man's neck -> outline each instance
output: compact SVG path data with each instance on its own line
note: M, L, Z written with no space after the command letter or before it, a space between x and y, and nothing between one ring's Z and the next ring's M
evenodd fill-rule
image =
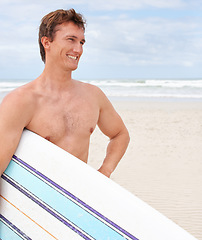
M68 87L68 85L71 85L72 81L72 71L65 71L58 68L54 66L55 67L53 67L46 65L45 66L43 73L42 72L41 76L46 83L48 85L52 88L58 89L62 89Z

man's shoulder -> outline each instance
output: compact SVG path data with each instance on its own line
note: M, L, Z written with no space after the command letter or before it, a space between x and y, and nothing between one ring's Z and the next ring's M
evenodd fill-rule
M25 127L29 122L32 117L34 112L36 108L36 105L33 94L29 92L29 86L23 86L16 89L11 92L5 97L0 105L0 121L6 121L11 123L15 125L16 126L21 126Z
M5 96L2 102L2 104L10 105L11 103L14 106L18 107L20 106L29 105L30 103L34 98L34 96L31 85L32 84L28 83L15 89L9 93Z
M103 97L105 95L102 90L101 90L99 86L96 85L96 82L95 84L93 80L91 84L91 82L79 81L77 81L78 85L86 91L91 93L92 95L94 92L97 97Z
M82 83L85 90L85 94L89 97L87 98L91 98L91 100L97 102L98 106L99 104L100 109L104 108L108 106L112 107L110 106L112 105L110 101L106 95L99 86L97 86L94 84L83 82Z

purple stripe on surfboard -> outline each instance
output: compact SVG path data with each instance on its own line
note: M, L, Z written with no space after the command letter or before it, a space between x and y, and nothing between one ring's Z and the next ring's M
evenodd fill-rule
M65 220L56 213L50 209L44 204L35 197L27 192L22 187L18 185L13 181L6 176L6 174L3 174L1 177L10 184L25 195L26 196L45 210L61 222L67 226L72 230L82 237L87 240L92 240L92 238L90 238L84 234L78 229Z
M13 224L6 218L1 214L0 215L0 221L2 219L6 224L7 225L8 225L10 229L14 230L20 237L23 237L23 239L30 240L32 239L29 237L24 233L17 227Z
M100 213L84 202L62 187L50 179L40 172L38 171L34 168L15 155L13 155L13 158L17 161L19 162L27 168L29 169L36 174L52 185L56 188L60 190L62 192L69 196L69 197L73 199L81 205L90 211L112 226L116 229L132 239L133 240L138 240L138 239L128 232L106 217Z

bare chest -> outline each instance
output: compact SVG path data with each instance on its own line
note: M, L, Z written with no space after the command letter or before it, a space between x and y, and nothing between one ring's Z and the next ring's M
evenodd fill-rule
M30 123L27 128L35 132L50 141L56 144L61 145L68 139L89 139L89 138L96 126L98 120L99 114L99 110L95 103L88 101L80 100L80 101L61 103L48 104L44 104L38 107Z

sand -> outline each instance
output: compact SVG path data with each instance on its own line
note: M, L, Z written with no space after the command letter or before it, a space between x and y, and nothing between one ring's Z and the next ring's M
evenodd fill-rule
M202 240L202 140L202 102L178 102L136 101L132 102L124 101L117 101L113 103L116 109L122 117L130 133L131 140L127 151L111 178L116 182L155 208L199 239ZM108 140L97 128L91 139L91 144L89 158L89 164L97 169L100 165L105 155L105 151Z

